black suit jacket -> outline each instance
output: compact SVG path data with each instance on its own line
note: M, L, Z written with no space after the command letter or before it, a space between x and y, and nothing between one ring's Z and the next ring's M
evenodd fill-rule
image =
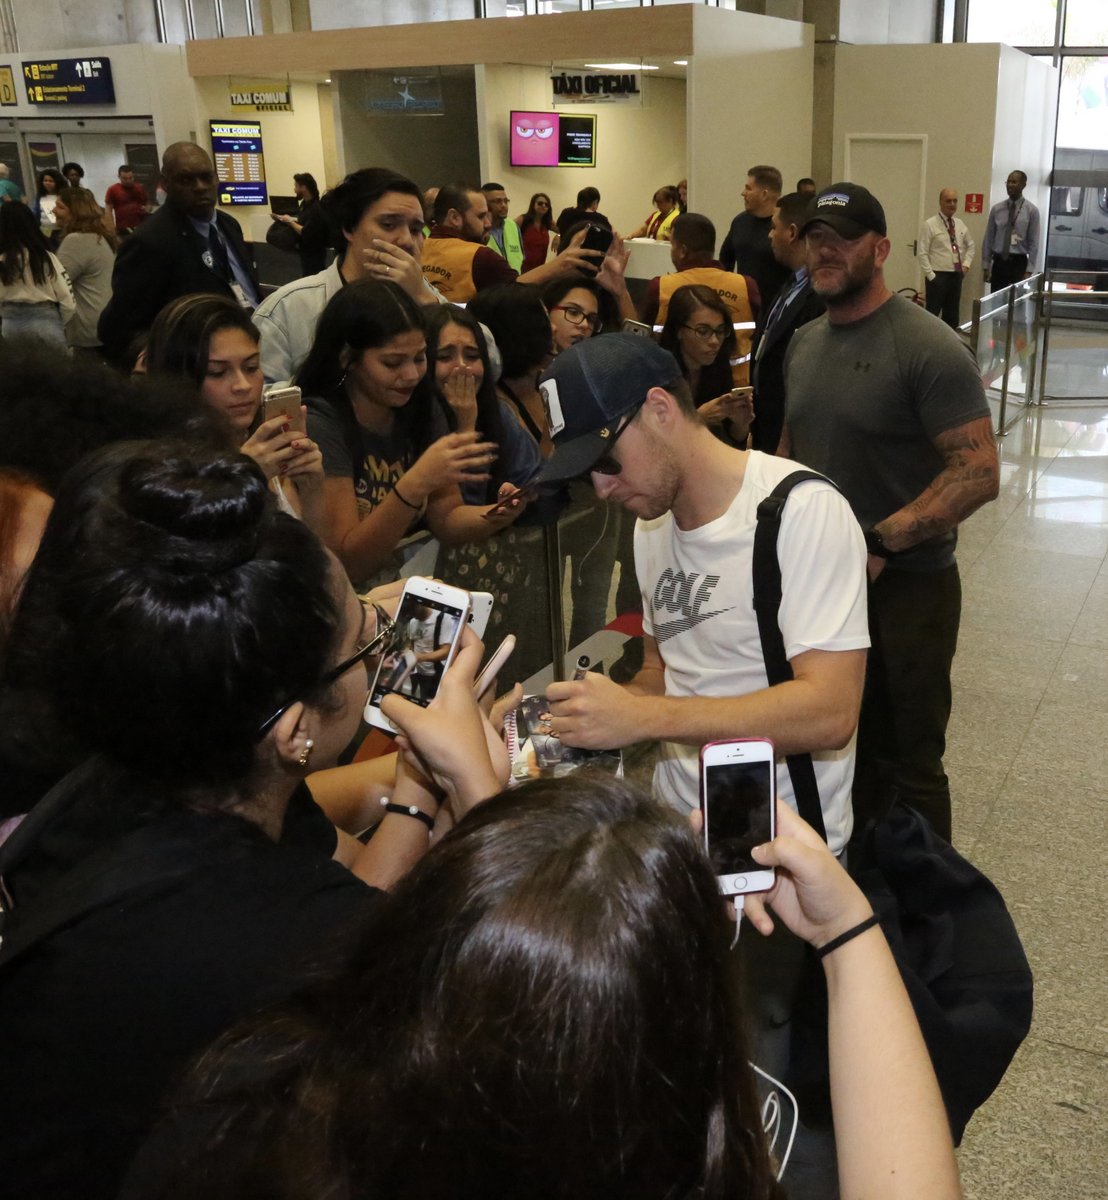
M752 429L754 447L772 455L776 451L783 427L785 407L784 361L791 338L797 329L825 312L825 304L812 290L810 282L806 283L781 313L767 337L761 328L756 331L752 352L753 358L752 381L754 389L755 418ZM771 303L763 309L767 316L773 307ZM791 278L782 287L790 288L793 282Z
M111 359L122 359L135 336L150 327L160 310L170 301L182 295L201 292L233 295L231 288L216 271L205 265L202 256L208 248L185 215L166 205L153 214L123 241L112 273L112 299L99 317L98 332L106 353ZM250 273L257 290L253 258L245 243L240 226L235 219L217 210L216 223L221 235Z

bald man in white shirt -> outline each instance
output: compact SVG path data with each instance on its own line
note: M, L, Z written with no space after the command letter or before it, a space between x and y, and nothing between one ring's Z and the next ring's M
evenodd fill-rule
M954 329L959 325L962 280L973 261L976 248L965 224L954 215L957 209L958 195L954 189L943 189L939 197L939 213L928 218L921 230L918 245L918 259L925 278L926 308Z

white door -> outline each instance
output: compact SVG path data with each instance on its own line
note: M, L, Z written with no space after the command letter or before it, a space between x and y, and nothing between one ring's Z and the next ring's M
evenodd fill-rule
M922 276L916 260L917 240L923 220L932 207L937 211L937 194L929 208L925 207L927 139L925 135L884 135L846 134L844 160L845 180L865 186L880 202L885 212L891 249L885 268L886 285L894 291L904 288L922 288Z

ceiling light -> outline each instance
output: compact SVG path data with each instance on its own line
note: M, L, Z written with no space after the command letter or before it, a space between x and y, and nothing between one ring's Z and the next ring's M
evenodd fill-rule
M673 60L673 65L684 66L688 66L688 60Z
M656 66L639 63L635 63L615 62L616 63L586 63L583 65L587 68L603 70L620 71L657 70L661 68Z

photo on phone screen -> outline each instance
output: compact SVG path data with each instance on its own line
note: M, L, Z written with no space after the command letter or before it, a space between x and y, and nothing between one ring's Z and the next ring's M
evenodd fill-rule
M370 710L378 710L384 695L395 693L423 707L427 706L436 695L441 678L450 662L467 617L465 593L453 588L440 590L457 594L461 601L457 604L423 594L417 590L405 591L396 615L392 639L381 661L366 708L366 718L376 724L383 719L378 711L375 719Z

